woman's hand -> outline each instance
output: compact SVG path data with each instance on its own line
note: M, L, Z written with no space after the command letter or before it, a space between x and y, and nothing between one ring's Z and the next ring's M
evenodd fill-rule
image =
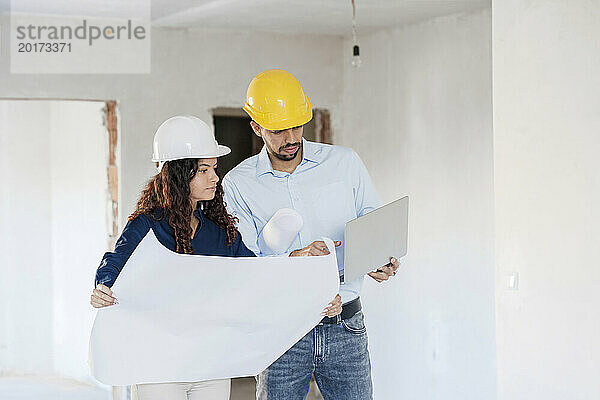
M341 298L339 294L337 294L333 300L329 304L329 305L322 313L323 316L332 317L336 316L342 312L342 303Z
M302 249L299 249L291 252L289 256L291 257L306 256L317 256L326 255L330 254L330 253L324 241L314 241L314 242ZM335 241L334 243L335 247L341 246L341 241Z
M108 287L100 283L93 291L91 298L91 305L96 308L100 308L110 306L118 303L117 299L113 295L112 290Z

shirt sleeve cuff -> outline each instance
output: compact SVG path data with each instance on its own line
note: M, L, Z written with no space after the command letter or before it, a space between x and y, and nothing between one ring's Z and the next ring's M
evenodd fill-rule
M111 277L107 276L106 276L99 279L96 279L95 286L96 287L100 284L102 284L110 288L114 283L114 281Z

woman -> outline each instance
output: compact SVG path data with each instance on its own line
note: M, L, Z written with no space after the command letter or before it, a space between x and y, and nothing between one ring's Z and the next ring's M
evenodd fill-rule
M96 275L96 286L91 296L91 303L94 307L99 308L116 304L117 300L110 288L134 250L151 228L164 246L178 253L235 257L255 256L244 244L235 226L236 219L227 213L223 199L223 190L217 172L217 158L229 153L230 149L217 143L211 128L198 118L189 116L177 116L166 120L155 133L153 161L158 162L159 172L152 178L143 191L133 214L128 218L128 222L116 244L114 252L105 253ZM198 382L176 382L134 385L139 400L169 399L210 400L229 400L230 379ZM323 312L330 317L341 313L341 299L337 296ZM290 255L308 255L313 244Z

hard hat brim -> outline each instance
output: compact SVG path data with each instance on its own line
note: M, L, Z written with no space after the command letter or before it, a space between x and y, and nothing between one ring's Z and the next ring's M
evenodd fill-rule
M222 145L218 145L216 152L209 153L203 154L191 154L183 156L178 157L152 158L152 162L162 162L178 160L182 159L195 158L201 159L204 158L215 158L227 155L227 154L231 153L231 149L229 147Z
M294 118L284 118L270 122L269 122L259 113L252 109L252 107L246 103L242 109L249 115L252 120L262 127L268 130L283 130L293 128L304 125L311 121L313 117L312 109L310 109L303 115L298 116Z

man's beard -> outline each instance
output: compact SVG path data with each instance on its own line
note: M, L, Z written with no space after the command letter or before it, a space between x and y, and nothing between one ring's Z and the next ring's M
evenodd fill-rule
M284 161L290 161L294 159L302 148L302 144L301 142L297 142L297 143L290 144L282 147L278 150L280 151L284 150L286 148L293 147L297 146L298 148L296 152L292 154L287 154L283 155L278 152L274 154L277 159Z

